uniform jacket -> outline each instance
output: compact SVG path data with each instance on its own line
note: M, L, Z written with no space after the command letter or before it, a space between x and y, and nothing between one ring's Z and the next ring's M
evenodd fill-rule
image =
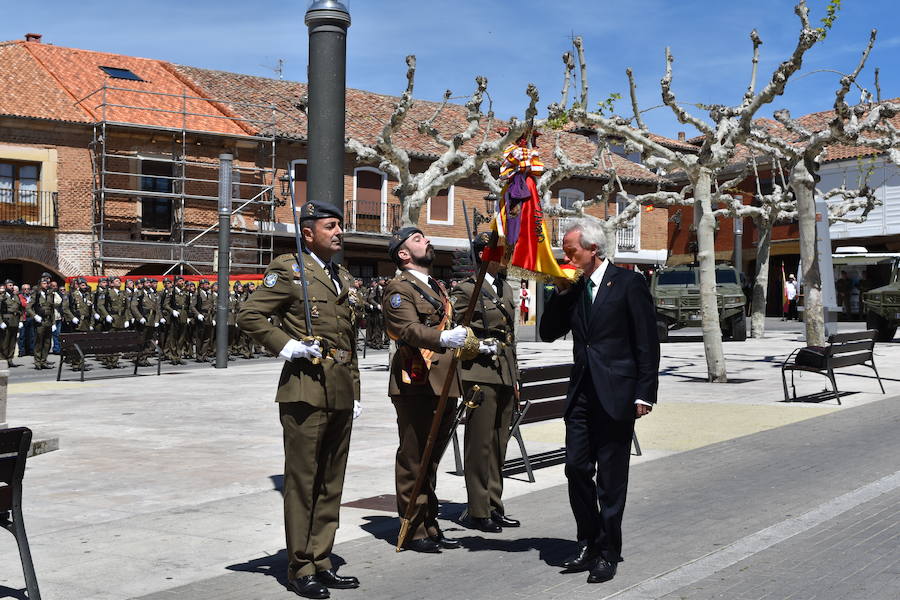
M442 319L441 311L425 298L426 294L446 308L451 314L446 315L448 320L452 320L452 308L445 293L439 294L413 275L404 271L387 283L384 290L382 307L388 335L397 342L397 350L392 359L389 381L389 395L421 394L440 395L452 358L451 351L441 347L439 325ZM459 397L460 391L457 377L453 377L449 397ZM422 360L422 349L432 351L430 366ZM412 376L410 383L404 382L404 372Z
M503 280L503 298L498 297L496 289L485 280L480 295L475 304L475 310L470 325L478 339L495 338L502 342L496 362L492 356L479 354L475 359L461 362L461 374L463 381L478 383L490 383L514 386L518 377L515 346L515 303L513 289ZM455 312L461 315L465 310L474 291L475 278L468 278L452 289L450 296Z
M40 316L43 322L35 326L51 326L54 312L54 294L49 290L38 290L33 292L26 308L26 313L29 318Z
M101 323L106 325L106 317L110 316L114 319L110 325L114 328L121 329L125 327L125 322L131 318L128 308L128 303L126 294L122 290L112 287L110 287L105 290L98 291L96 297L96 309L101 318Z
M196 318L198 315L202 315L208 324L215 318L216 309L215 294L210 290L198 289L195 300L191 308L192 315Z
M24 309L20 301L18 294L4 290L0 294L0 321L4 322L9 327L18 328Z
M636 418L634 405L636 398L654 404L657 399L658 377L660 354L654 307L646 282L641 275L609 263L588 314L584 277L580 278L565 294L554 293L546 304L539 326L540 338L548 343L572 331L573 337L574 366L567 396L567 413L583 377L591 377L599 401L606 412L616 420L622 421Z
M306 359L285 361L282 371L276 396L276 402L303 402L319 408L342 410L352 409L354 400L360 400L360 382L355 340L357 334L349 290L354 280L345 268L339 267L341 293L337 292L329 275L312 257L304 254L303 259L308 284L307 292L314 335L323 338L325 350L333 349L350 358L344 361L325 358L317 365ZM298 264L293 253L278 256L268 267L263 282L240 307L237 317L237 326L277 356L290 339L300 340L309 335L306 329L304 299ZM273 315L278 316L281 321L281 327L273 325L268 318Z
M80 290L74 290L68 294L67 301L63 305L63 312L65 320L74 325L74 331L84 332L90 330L92 324L93 314L93 299L90 292L84 293ZM76 325L72 322L75 317L80 321Z
M179 289L177 286L172 288L171 292L166 297L166 302L169 306L167 321L172 322L177 321L182 324L186 324L189 318L191 318L190 311L190 303L191 297L190 293L183 289ZM178 317L173 316L175 311L179 312Z

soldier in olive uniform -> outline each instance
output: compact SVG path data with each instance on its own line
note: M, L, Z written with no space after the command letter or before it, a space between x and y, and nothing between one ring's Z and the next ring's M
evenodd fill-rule
M156 335L157 343L163 354L164 358L168 359L167 351L167 347L169 340L169 334L171 330L171 307L169 298L174 288L171 278L162 278L163 289L158 292L158 308L159 312L158 321L158 326L156 329Z
M213 325L216 309L215 297L208 280L204 279L200 281L200 287L192 304L191 309L195 323L196 362L207 362L214 351L214 330Z
M23 326L22 316L23 310L22 304L18 295L14 290L15 284L11 279L7 279L0 291L0 359L7 361L10 368L17 366L13 363L19 331Z
M69 332L86 332L94 330L92 322L94 310L92 293L84 278L76 278L75 283L75 289L72 289L68 295L68 302L63 305L63 314ZM69 357L72 369L81 371L83 364L83 358L72 350ZM83 370L90 370L89 366Z
M284 506L289 564L288 571L289 586L299 595L310 598L328 598L328 588L355 588L360 584L355 577L341 577L334 572L330 556L339 519L339 509L353 418L359 414L360 383L357 356L354 346L355 327L349 289L353 279L346 269L330 262L333 255L340 251L342 243L341 215L338 208L311 200L301 207L300 227L308 252L303 255L312 331L307 330L302 282L296 256L289 254L279 256L269 265L263 283L241 308L237 320L238 326L271 351L285 359L277 395L285 449ZM282 320L282 328L274 327L267 318L277 314Z
M384 345L384 316L382 310L383 292L383 288L378 279L373 279L367 292L366 298L367 308L367 345L374 349L382 349Z
M229 295L229 299L228 304L229 308L228 315L228 344L229 360L234 360L231 356L236 356L240 353L239 344L242 332L237 328L236 318L241 306L241 298L243 294L243 284L239 281L235 281L232 287L232 291Z
M54 365L47 360L52 343L52 331L55 326L53 322L54 309L53 302L53 294L49 289L50 277L42 277L38 288L32 295L26 309L27 316L34 319L35 327L34 362L35 369L51 369Z
M238 352L243 358L248 359L254 358L252 351L253 344L249 335L238 326L237 339L237 348ZM238 307L238 313L249 298L252 290L249 282L242 286L242 293L237 297Z
M99 314L105 331L124 331L130 326L130 316L128 302L125 292L121 288L121 281L120 277L114 277L111 284L103 290L98 290L96 297L96 310ZM103 357L103 363L106 368L119 368L119 354Z
M503 489L502 469L510 433L517 381L517 370L514 335L515 325L515 300L513 291L497 263L493 263L486 274L470 325L476 337L492 341L483 345L485 350L472 360L463 360L460 365L465 398L476 383L482 391L482 402L478 409L468 409L464 439L465 477L468 500L467 510L461 521L465 526L487 532L500 532L503 527L518 527L519 522L506 516L501 498ZM471 277L456 285L451 292L451 303L458 312L466 309L475 290L475 278ZM473 244L477 265L482 251L488 244L489 234L483 233L477 236Z
M435 490L437 470L442 450L448 442L456 404L460 391L457 377L453 378L435 446L419 498L410 498L441 390L448 375L452 349L462 347L466 338L466 329L460 326L447 330L452 318L452 308L444 288L428 274L434 258L434 249L419 228L407 227L394 234L389 243L389 255L401 271L385 288L383 310L387 331L391 339L396 340L397 350L392 359L389 380L389 394L396 411L400 440L395 464L396 492L399 514L404 517L409 503L414 502L416 509L410 521L409 537L404 547L415 551L435 553L460 546L459 542L445 537L437 522L438 502Z
M161 317L159 307L159 297L156 291L156 280L149 278L139 280L140 289L136 289L132 296L131 309L131 316L137 330L143 333L144 346L138 360L138 366L151 366L148 357L154 353L153 337L159 328Z
M185 282L182 276L175 276L175 287L170 291L165 300L168 304L170 319L170 328L166 348L166 356L173 365L184 364L183 355L185 348L190 315L190 298L189 293L185 288Z
M109 279L105 276L98 277L97 289L91 293L91 299L93 310L93 320L94 328L99 332L105 332L111 330L111 321L107 322L103 317L100 310L101 296L104 303L105 301L109 283Z

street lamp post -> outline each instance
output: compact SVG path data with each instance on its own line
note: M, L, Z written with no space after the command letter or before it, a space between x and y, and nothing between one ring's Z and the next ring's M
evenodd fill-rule
M307 111L308 119L308 198L329 203L343 211L343 171L345 148L346 33L351 22L347 0L313 0L304 17L309 32L308 99Z

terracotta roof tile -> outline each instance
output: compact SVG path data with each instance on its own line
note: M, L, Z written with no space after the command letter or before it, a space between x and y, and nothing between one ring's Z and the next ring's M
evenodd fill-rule
M92 120L86 112L75 106L75 99L59 86L57 82L26 49L24 42L7 42L0 45L0 114L75 122L86 122Z

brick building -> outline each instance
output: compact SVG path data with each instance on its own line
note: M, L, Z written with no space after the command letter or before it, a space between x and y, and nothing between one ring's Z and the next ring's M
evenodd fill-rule
M305 84L171 64L164 61L54 46L29 33L24 41L0 42L0 204L0 276L32 281L45 269L58 276L114 274L211 273L215 269L219 154L234 156L231 263L234 273L260 273L275 254L292 251L294 240L286 173L293 168L298 202L305 201L306 120L301 101L306 92ZM364 277L394 273L385 253L388 235L399 226L399 207L390 178L373 167L360 165L350 153L345 158L345 262L354 274ZM436 267L441 276L449 276L452 250L467 247L463 202L472 217L489 213L484 185L473 180L460 182L427 201L419 223L439 251ZM617 262L627 264L661 264L667 260L667 211L643 212L630 228L619 232ZM393 109L396 98L348 88L346 134L366 143L374 139ZM418 133L416 123L432 116L438 104L418 100L397 139L422 169L443 150L431 138ZM624 155L613 153L603 157L607 167L612 162L629 193L649 192L665 182ZM586 175L570 178L553 188L554 202L568 204L597 196L606 180L605 167ZM588 133L562 132L561 145L574 162L587 162L594 153L596 140ZM465 108L450 104L435 125L447 136L465 129ZM598 202L587 211L600 217L618 211L615 202ZM548 168L554 166L552 134L541 154ZM549 223L555 247L565 224L555 218Z

